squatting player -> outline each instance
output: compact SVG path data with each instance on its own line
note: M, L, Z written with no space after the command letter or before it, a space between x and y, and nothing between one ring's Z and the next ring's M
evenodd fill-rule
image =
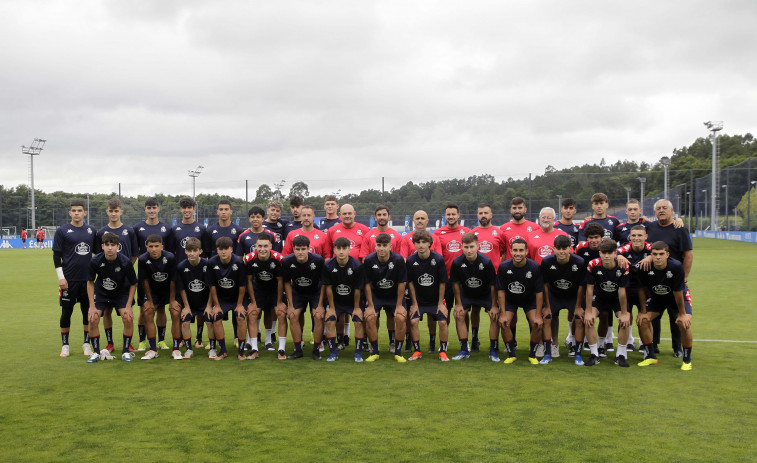
M162 237L156 233L147 237L147 251L138 257L138 273L139 281L143 291L143 300L141 300L141 311L149 345L149 349L141 360L150 360L158 357L158 346L156 342L156 327L154 319L156 312L160 311L164 312L166 304L170 306L172 325L173 348L172 357L177 360L183 359L180 349L181 333L180 307L176 299L175 281L176 273L176 262L173 254L163 249Z
M185 244L186 259L178 263L176 271L176 287L177 295L180 296L181 310L182 334L186 350L183 356L185 360L193 357L193 352L191 340L191 330L190 323L194 320L201 324L203 320L203 314L206 312L210 313L212 309L210 298L210 290L207 282L208 278L208 262L205 258L201 257L202 249L200 240L196 238L189 238Z
M243 305L247 281L245 267L241 258L233 254L233 241L227 237L221 237L215 244L217 254L208 260L208 283L210 287L210 295L212 303L212 308L204 313L206 321L212 322L216 342L220 350L210 349L209 358L216 360L221 360L227 356L223 320L228 318L228 311L233 311L233 316L238 318L237 337L244 336L247 327L244 322L247 311Z

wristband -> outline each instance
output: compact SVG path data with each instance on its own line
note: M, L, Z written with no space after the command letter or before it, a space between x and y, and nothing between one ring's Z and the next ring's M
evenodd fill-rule
M56 267L55 269L59 280L61 280L65 279L65 278L62 267Z

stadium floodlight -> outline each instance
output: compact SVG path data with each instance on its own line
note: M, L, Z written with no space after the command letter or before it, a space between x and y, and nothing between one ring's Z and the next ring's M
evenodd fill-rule
M717 142L718 132L723 129L723 121L708 121L703 123L711 133L710 137L712 140L712 176L710 192L711 196L710 215L711 213L711 226L714 226L717 220L717 212L716 201L718 192L717 181L718 164L717 157Z
M668 170L671 163L671 159L667 156L663 156L660 161L663 166L664 170L664 199L669 199L668 194Z
M757 182L757 181L750 181L750 182L747 194L747 227L746 231L750 231L751 211L751 192Z
M630 197L631 187L624 187L627 193L627 202L630 201Z
M556 210L556 211L560 211L561 210L562 198L563 195L557 194L559 195L556 195L558 199L558 206Z
M640 213L643 213L644 207L644 203L645 195L644 197L645 187L646 177L638 177L637 179L639 180L640 184Z
M197 198L196 197L196 178L200 175L203 168L205 168L201 165L197 165L199 166L194 170L190 170L189 169L188 174L193 180L193 199Z
M31 214L31 228L36 231L36 218L35 214L36 210L35 203L34 178L33 161L34 156L40 154L44 147L46 140L44 139L35 138L30 147L22 146L22 154L29 155L29 164L30 186Z
M728 204L728 185L726 184L721 186L723 187L721 188L725 189L725 223L726 231L730 230L729 229L729 225Z

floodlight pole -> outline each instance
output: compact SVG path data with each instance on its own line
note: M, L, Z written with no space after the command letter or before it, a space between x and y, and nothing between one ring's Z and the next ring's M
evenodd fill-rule
M750 181L750 182L747 194L748 203L747 204L747 227L746 231L750 231L750 226L751 226L750 222L751 216L751 192L757 182L757 181Z
M28 155L29 155L30 180L31 210L31 226L33 230L36 230L35 200L34 181L33 159L35 155L39 155L44 148L46 140L37 138L35 138L30 147L22 146L22 153Z
M703 200L705 208L705 212L704 216L708 216L707 206L708 208L707 199L707 189L704 189L702 190L703 194L704 200ZM712 226L712 222L710 225L710 229ZM702 229L705 230L705 228Z
M200 175L203 168L205 168L201 165L197 165L199 166L194 170L189 170L188 173L189 176L192 177L193 187L193 199L196 199L196 178Z
M630 200L630 197L631 187L624 187L627 193L627 204Z
M726 231L730 230L729 229L729 225L728 204L728 185L726 184L721 186L723 187L721 188L725 189L725 223Z
M645 191L645 187L646 177L638 177L640 178L636 178L640 181L640 199L641 211L639 211L643 214L644 207Z
M717 213L716 200L718 192L717 183L717 140L718 132L723 129L723 121L708 121L703 123L711 133L712 145L713 150L712 153L712 167L711 196L710 210L711 218L711 227L713 227L717 219Z
M562 196L564 195L556 195L558 199L558 206L557 211L559 212L561 210Z
M671 163L670 157L663 156L660 161L664 168L664 199L669 200L668 193L668 169Z

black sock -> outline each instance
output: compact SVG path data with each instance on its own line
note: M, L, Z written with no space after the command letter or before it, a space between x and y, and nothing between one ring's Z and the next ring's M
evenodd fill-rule
M395 350L394 354L397 355L402 355L403 341L400 341L395 344Z
M395 343L395 330L388 330L389 342L390 344Z
M225 342L225 338L223 339L217 339L216 342L219 345L220 349L218 353L219 354L223 354L227 353L226 343Z
M132 336L125 336L124 334L123 339L123 347L122 352L124 353L128 353L132 338Z
M379 349L378 342L377 340L375 341L370 341L372 352L373 355L379 355Z
M467 351L469 350L468 345L468 339L466 338L464 339L460 339L461 351Z
M187 338L189 339L184 339L184 344L186 349L188 350L192 350L192 347L191 338Z
M420 342L418 341L412 341L412 344L414 352L420 352Z
M165 340L166 327L165 326L161 327L159 325L158 330L158 338L159 342Z
M148 338L149 349L154 351L158 351L157 350L156 338L154 337L150 338Z
M361 352L362 342L363 344L364 340L363 338L355 338L355 353L357 353Z
M551 339L547 341L545 341L545 355L547 355L551 356L552 352L552 341Z
M332 354L336 352L337 352L337 347L336 338L332 337L327 338L329 349Z
M138 325L138 330L139 342L141 343L145 341L146 339L146 329L144 325Z
M442 352L446 352L447 350L447 345L448 343L444 341L441 341L440 344L440 350L439 348L440 353Z
M509 357L515 357L515 342L516 341L512 340L508 342L506 342L506 346Z
M238 355L243 357L245 349L245 345L246 343L244 338L240 339L238 339Z
M100 351L100 336L95 336L97 337L92 337L90 338L90 342L95 353L99 353Z
M490 350L497 351L498 349L498 339L490 339Z
M337 344L343 344L344 342L344 336L342 335L337 335L336 340L337 338Z
M683 360L686 364L691 362L691 355L692 347L683 347Z
M647 355L646 357L656 359L655 349L655 345L653 344L645 344L644 347L646 349Z
M479 335L479 328L472 328L472 336L474 339L478 339Z
M575 349L576 356L581 356L581 353L583 349L583 345L584 343L582 341L580 342L577 341L575 345L576 346Z
M435 341L436 337L435 335L430 335L429 341L429 345L431 346L435 345Z
M84 343L90 342L89 341L89 331L85 329L84 332Z
M296 342L294 343L294 347L296 352L302 352L302 344L304 344L300 341L301 342Z
M215 349L216 347L216 340L214 339L209 339L210 349Z
M173 350L178 350L180 349L181 339L179 338L173 338Z
M69 344L69 332L64 332L66 333L61 332L62 345L64 345L64 346Z
M198 322L197 331L196 340L202 343L202 339L203 335L204 325L202 322Z
M529 356L530 358L534 358L535 356L535 349L538 344L539 343L531 342L530 341Z
M112 328L108 329L105 329L106 338L108 345L113 345L113 333Z

